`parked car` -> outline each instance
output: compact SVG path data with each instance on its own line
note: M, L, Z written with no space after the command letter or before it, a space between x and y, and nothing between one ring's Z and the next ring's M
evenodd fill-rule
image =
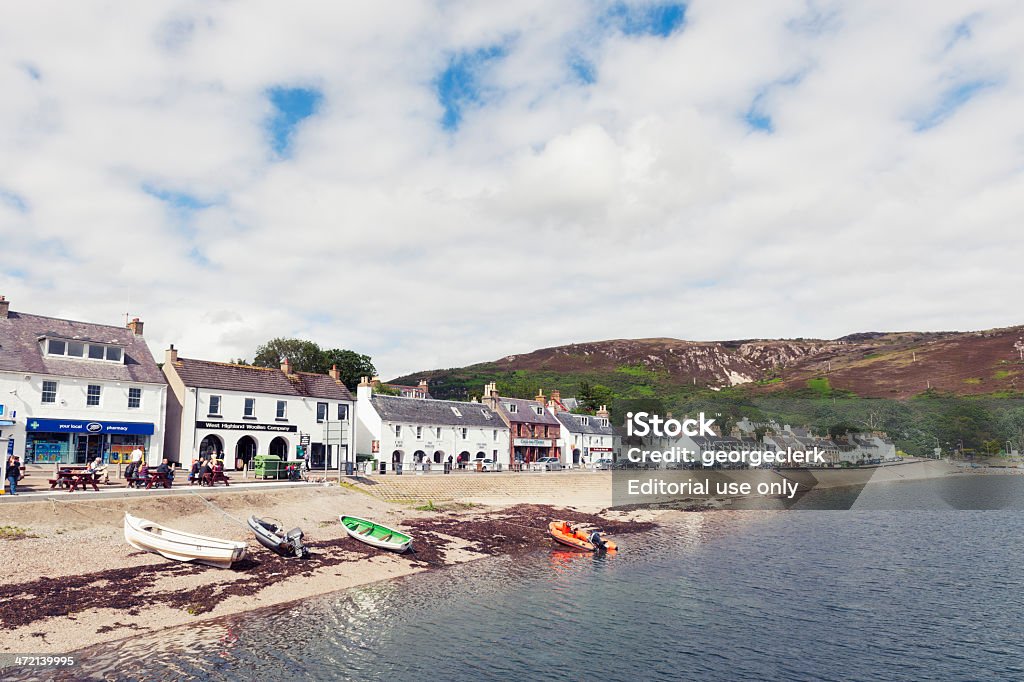
M593 465L594 469L599 470L608 470L613 468L613 460L609 458L602 458L594 461Z
M485 458L486 459L481 459L473 460L471 466L475 467L477 464L481 464L480 469L483 471L495 471L495 464L494 460Z
M552 471L561 470L562 466L560 460L554 457L544 457L533 462L531 467L533 470Z

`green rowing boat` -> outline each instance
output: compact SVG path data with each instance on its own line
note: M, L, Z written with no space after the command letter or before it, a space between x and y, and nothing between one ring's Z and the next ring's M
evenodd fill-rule
M409 549L413 539L408 535L388 527L359 517L349 516L339 516L339 520L350 536L369 545L401 553Z

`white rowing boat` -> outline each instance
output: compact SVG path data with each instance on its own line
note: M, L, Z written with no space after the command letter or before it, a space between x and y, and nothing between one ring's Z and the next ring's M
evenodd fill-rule
M203 536L170 529L148 520L136 517L126 513L124 519L124 532L125 540L136 549L157 553L169 559L186 562L199 563L222 568L229 568L231 564L244 558L246 554L246 543Z

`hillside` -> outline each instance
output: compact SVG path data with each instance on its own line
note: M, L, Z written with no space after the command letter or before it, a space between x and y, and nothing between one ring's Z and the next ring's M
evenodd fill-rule
M695 342L669 338L623 339L572 344L539 350L466 367L419 372L394 379L395 383L410 384L426 378L435 397L465 397L479 394L485 382L497 379L501 388L519 395L534 394L537 388L561 390L563 395L573 395L582 382L600 385L621 398L670 397L688 391L736 387L747 395L805 392L851 394L864 397L908 398L930 390L955 395L1020 395L1024 388L1024 326L973 332L939 332L859 333L833 340L807 339L776 340L762 339L713 342Z

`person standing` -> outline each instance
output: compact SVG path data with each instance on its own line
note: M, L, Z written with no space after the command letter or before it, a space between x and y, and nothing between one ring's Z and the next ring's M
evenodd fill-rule
M21 476L21 464L18 455L11 455L8 459L6 467L6 474L10 489L10 495L17 495L17 483Z

